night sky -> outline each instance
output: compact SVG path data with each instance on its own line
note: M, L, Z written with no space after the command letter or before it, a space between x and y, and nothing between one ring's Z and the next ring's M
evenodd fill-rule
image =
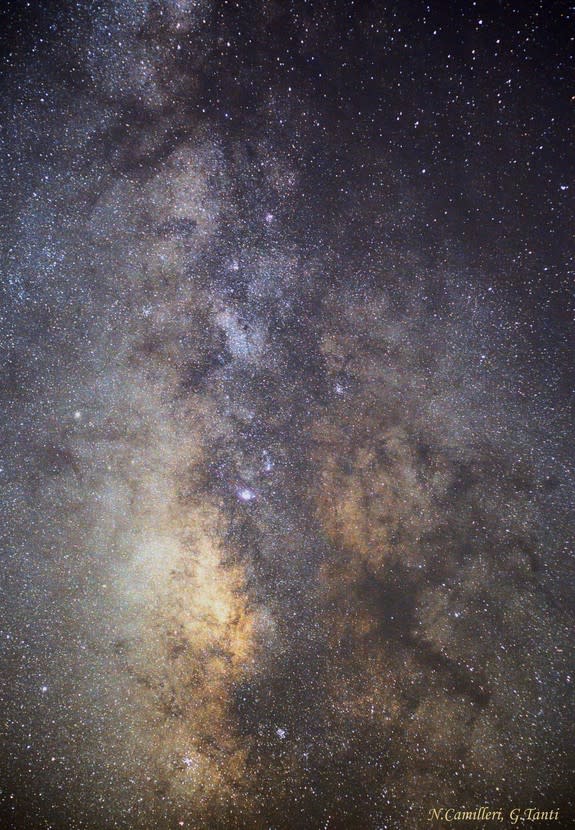
M574 695L575 532L573 180L575 12L568 2L401 2L213 0L7 0L0 11L1 80L0 521L0 829L29 830L409 830L455 826L427 820L431 807L560 809L558 821L520 826L567 828L575 815L575 722Z

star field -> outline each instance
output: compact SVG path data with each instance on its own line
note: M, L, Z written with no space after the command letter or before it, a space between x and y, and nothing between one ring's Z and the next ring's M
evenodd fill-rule
M376 3L185 0L11 3L0 11L2 252L0 322L2 434L0 451L1 527L0 697L2 712L0 824L15 830L201 830L416 830L427 826L431 807L560 810L555 827L568 827L574 816L573 619L575 588L573 548L573 9L563 2Z

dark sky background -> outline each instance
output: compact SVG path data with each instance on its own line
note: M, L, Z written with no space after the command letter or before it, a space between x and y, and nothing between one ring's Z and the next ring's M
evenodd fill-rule
M573 106L574 14L564 2L213 2L206 0L5 3L0 11L2 252L0 346L2 540L0 655L3 748L0 757L0 824L16 830L200 829L229 830L419 830L433 807L560 809L555 827L569 827L574 815L573 617L575 609L573 541Z

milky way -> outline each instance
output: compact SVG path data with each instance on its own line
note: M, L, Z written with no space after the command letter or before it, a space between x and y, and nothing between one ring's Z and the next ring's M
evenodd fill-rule
M568 826L574 809L573 614L573 299L569 76L573 17L566 4L537 3L217 2L186 0L82 2L6 3L3 13L2 151L3 251L1 324L3 549L0 679L3 732L0 791L2 828L65 830L201 828L372 830L426 827L433 807L560 809L555 826Z

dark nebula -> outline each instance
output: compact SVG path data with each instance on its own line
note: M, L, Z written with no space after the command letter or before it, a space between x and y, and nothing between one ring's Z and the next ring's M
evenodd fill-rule
M8 2L0 12L2 161L1 432L2 541L0 827L18 830L403 830L456 825L427 820L432 807L559 809L558 830L574 819L573 617L575 612L573 387L573 7L563 2L281 2L277 0L103 0Z

